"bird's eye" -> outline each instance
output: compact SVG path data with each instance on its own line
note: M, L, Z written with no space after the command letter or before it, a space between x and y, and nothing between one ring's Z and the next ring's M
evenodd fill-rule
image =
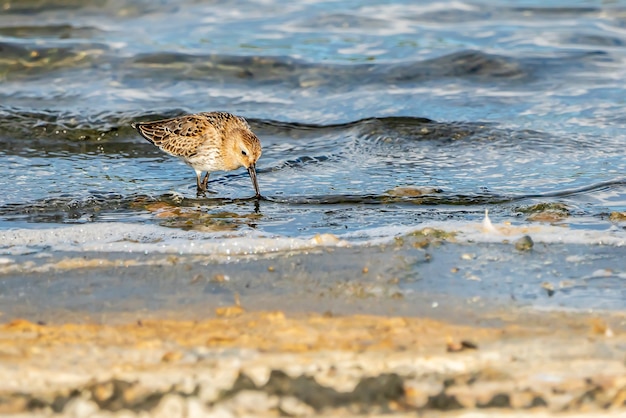
M242 150L241 152L243 156L247 156L247 154L245 150Z

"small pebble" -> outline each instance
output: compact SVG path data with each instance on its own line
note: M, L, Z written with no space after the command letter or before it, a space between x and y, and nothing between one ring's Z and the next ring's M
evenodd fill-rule
M466 350L474 350L478 349L477 344L467 340L463 340L459 342L455 341L448 337L447 346L447 352L458 352Z
M519 239L515 242L515 249L519 251L528 251L532 249L534 245L534 243L530 236L526 235L525 235Z
M215 282L219 283L226 282L230 280L230 278L228 275L222 274L215 274L213 277L212 281Z
M95 415L99 411L99 407L95 402L78 397L77 398L71 399L65 406L63 410L63 415L70 417L82 417Z
M183 357L182 353L178 351L168 351L162 356L161 361L166 363L170 363L175 362L179 360Z
M184 400L182 397L172 394L167 394L162 398L152 412L151 416L159 418L162 417L180 417L185 416L186 405Z
M315 415L315 410L310 406L299 399L293 396L285 396L280 399L279 407L281 412L288 416L292 416L296 417L301 416L311 416Z
M200 282L202 280L204 280L204 278L202 274L197 274L191 279L190 284L194 284Z

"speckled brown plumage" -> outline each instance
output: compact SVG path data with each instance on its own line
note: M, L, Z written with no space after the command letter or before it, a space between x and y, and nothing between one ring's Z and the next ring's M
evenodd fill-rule
M256 176L255 164L262 152L260 142L244 118L224 112L204 112L158 121L133 123L132 125L143 137L168 154L181 158L184 162L192 167L196 173L198 192L202 193L206 192L209 174L213 171L227 171L236 169L242 166L247 168L255 188L256 195L260 197ZM200 181L202 172L207 172L204 181Z

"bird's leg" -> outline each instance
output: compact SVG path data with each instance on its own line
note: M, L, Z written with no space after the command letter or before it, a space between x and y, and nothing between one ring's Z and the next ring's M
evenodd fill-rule
M202 182L203 190L206 191L208 190L208 186L209 174L211 173L207 172Z
M201 172L197 172L196 174L197 186L197 196L200 197L205 195L206 189L206 185L205 181L201 182L200 177L201 179Z
M202 184L203 193L215 194L218 192L210 191L208 188L209 174L211 173L207 172L203 179Z

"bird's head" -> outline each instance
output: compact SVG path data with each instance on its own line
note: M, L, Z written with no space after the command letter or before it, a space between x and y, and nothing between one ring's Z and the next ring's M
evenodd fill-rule
M247 169L253 183L257 197L260 196L259 188L256 177L256 161L260 158L262 151L260 142L258 138L254 133L247 129L234 129L229 136L231 138L230 145L228 152L229 156L230 169L235 169L242 166Z
M260 157L262 152L260 142L257 136L249 130L238 129L231 132L232 138L233 138L231 152L232 159L237 163L237 167L242 166L246 168L255 165L257 161Z

